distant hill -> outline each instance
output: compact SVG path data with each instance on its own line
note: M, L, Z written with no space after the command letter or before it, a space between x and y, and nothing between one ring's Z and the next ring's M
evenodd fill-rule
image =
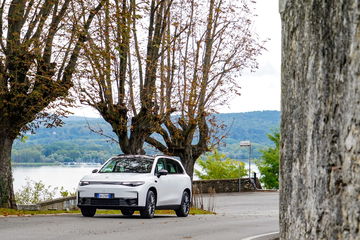
M29 134L25 143L18 141L14 144L12 158L14 162L90 162L102 162L109 157L120 152L119 147L115 143L110 143L108 138L92 132L89 130L89 126L93 129L102 129L103 133L116 139L116 135L112 133L111 126L101 118L88 118L72 116L66 119L63 127L55 128L39 128L34 135ZM280 115L280 111L257 111L255 112L239 113L217 114L216 117L218 121L228 126L224 130L227 134L223 144L219 149L230 157L236 159L248 159L247 149L241 149L239 145L239 141L248 140L252 142L255 149L253 156L259 157L258 150L272 144L266 136L270 131L279 127ZM146 147L147 152L151 154L155 151L149 147Z

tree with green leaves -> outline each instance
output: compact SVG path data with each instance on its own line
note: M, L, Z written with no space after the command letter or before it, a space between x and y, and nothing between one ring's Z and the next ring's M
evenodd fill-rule
M196 170L195 168L195 173L199 178L204 180L213 179L229 179L240 178L246 176L247 172L245 168L245 164L243 162L232 160L234 159L227 158L225 154L221 154L216 149L213 153L206 156L196 161L202 167L202 171Z
M267 189L278 189L279 187L279 167L280 153L279 155L280 132L277 130L272 132L272 133L267 135L268 137L275 145L274 147L270 147L264 150L259 150L262 154L261 159L255 162L259 170L261 175L261 179L259 180L265 185L263 186Z
M0 0L0 7L0 207L16 208L12 181L11 158L12 145L21 132L35 128L41 123L45 123L47 127L56 126L62 123L59 117L66 114L67 110L61 107L67 98L69 90L72 86L72 78L82 46L86 42L89 28L96 14L102 7L104 0L93 1L73 0Z

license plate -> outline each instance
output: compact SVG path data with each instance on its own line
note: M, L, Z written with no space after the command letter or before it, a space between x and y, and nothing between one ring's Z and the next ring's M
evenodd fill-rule
M105 199L112 198L112 194L106 193L96 193L95 196L96 198L100 198Z

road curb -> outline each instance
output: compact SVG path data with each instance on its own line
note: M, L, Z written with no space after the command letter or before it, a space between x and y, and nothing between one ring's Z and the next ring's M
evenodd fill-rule
M275 240L279 239L279 232L272 232L270 233L262 234L258 235L245 238L241 239L242 240Z

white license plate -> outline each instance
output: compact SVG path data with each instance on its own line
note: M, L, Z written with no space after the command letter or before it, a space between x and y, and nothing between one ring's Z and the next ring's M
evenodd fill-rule
M112 198L112 194L104 193L99 193L95 194L96 198Z

